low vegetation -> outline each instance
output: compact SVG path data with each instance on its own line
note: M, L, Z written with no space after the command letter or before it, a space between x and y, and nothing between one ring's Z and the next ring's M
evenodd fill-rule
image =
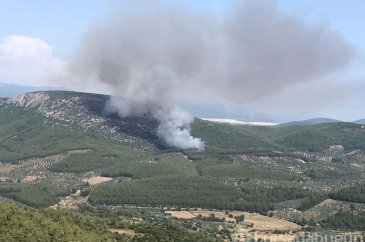
M361 183L354 186L343 189L335 193L330 194L330 198L337 200L345 201L350 202L361 203L365 203L365 183Z
M362 212L358 214L356 214L345 212L341 212L331 217L330 217L321 223L321 224L324 228L328 229L341 230L339 229L346 230L353 230L364 231L365 229L365 212Z

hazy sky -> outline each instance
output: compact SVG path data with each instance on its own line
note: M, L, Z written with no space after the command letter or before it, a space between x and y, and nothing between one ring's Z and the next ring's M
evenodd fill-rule
M53 73L57 73L68 61L76 50L83 44L80 40L91 28L104 20L123 3L122 7L127 9L131 7L125 1L99 0L82 0L74 1L68 0L58 1L36 0L20 0L8 1L2 0L0 4L0 82L4 82L27 85L51 85L46 80ZM249 103L244 103L244 106L262 113L267 113L287 119L297 119L324 116L346 120L365 118L365 97L365 54L365 19L362 15L365 11L365 1L359 0L351 0L347 1L339 0L279 0L280 9L289 16L293 16L309 24L317 24L327 26L332 30L339 32L343 37L355 50L355 56L352 62L345 68L323 78L320 82L316 81L297 84ZM168 0L169 3L183 5L192 10L206 13L213 12L218 15L230 7L236 1L230 0Z

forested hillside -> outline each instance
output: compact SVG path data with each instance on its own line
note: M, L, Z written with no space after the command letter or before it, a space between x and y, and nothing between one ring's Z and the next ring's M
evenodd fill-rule
M103 217L85 214L65 209L46 209L38 210L21 206L11 202L0 201L0 241L15 242L33 242L40 241L44 242L65 241L79 241L86 242L111 241L128 242L148 241L155 242L164 240L167 241L179 241L183 242L198 241L204 242L213 241L221 241L214 238L210 238L207 234L196 232L191 232L183 227L168 221L161 220L161 222L151 221L146 221L137 223L115 222L114 216ZM119 230L135 231L135 236L131 235L123 235L113 232Z
M104 220L94 217L78 214L78 213L65 210L54 210L50 209L44 210L37 210L20 206L9 202L0 201L0 241L20 241L28 242L35 241L104 241L113 241L113 235L108 231L107 224Z
M261 127L221 124L196 119L191 128L194 136L202 138L207 145L203 152L176 149L165 144L156 134L157 122L148 114L138 117L121 118L105 110L109 97L104 95L55 91L34 93L0 100L0 196L34 207L40 208L58 204L71 199L72 206L77 207L81 204L102 205L131 205L161 207L195 207L244 210L267 214L272 211L281 211L274 214L283 214L289 208L304 212L329 198L341 201L363 203L361 188L349 188L363 182L365 169L365 129L362 125L338 122L306 126ZM358 191L357 195L349 195L349 191Z

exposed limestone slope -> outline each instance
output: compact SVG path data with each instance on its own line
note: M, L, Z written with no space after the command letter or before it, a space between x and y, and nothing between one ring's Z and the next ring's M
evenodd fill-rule
M146 137L153 141L155 135L151 127L156 122L148 117L139 117L131 122L130 118L124 120L114 115L107 115L104 110L109 98L109 96L92 94L61 91L50 91L48 92L37 92L24 94L6 99L2 101L8 105L12 105L26 109L32 109L45 117L54 121L60 122L66 125L72 125L91 132L96 135L101 136L110 140L125 144L137 149L152 149L153 145L145 141Z

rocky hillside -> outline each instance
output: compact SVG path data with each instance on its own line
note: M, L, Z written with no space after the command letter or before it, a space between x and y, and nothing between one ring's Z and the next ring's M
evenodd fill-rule
M71 125L113 141L119 142L140 149L151 149L150 145L143 141L143 139L158 142L154 130L156 126L156 122L147 115L136 118L121 118L117 117L113 114L108 114L105 110L109 97L104 95L81 93L62 91L49 91L47 92L39 92L23 94L3 100L3 103L28 110L33 110L46 118L56 122L60 122L64 124Z

